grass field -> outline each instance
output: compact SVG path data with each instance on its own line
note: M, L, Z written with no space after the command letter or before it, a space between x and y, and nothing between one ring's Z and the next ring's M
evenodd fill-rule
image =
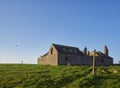
M38 65L20 64L0 64L0 88L120 88L120 66L100 66L96 67L96 76L93 78L91 74L92 67L90 66L44 66Z

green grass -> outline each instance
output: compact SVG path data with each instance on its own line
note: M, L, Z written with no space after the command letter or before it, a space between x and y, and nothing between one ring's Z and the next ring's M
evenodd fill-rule
M90 66L46 66L38 65L20 64L0 64L0 88L120 88L120 66L97 66L96 69L96 75L93 79L93 77L91 74L92 67Z

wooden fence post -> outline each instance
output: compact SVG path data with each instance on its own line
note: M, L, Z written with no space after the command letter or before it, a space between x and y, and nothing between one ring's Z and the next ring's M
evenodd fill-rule
M95 75L95 59L96 53L96 49L94 49L93 58L92 71L93 78Z

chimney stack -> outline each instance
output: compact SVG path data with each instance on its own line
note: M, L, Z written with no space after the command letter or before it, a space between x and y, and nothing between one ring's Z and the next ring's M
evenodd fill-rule
M84 50L84 54L87 55L87 48L85 46Z
M107 57L108 55L108 51L109 51L106 45L104 47L104 53Z

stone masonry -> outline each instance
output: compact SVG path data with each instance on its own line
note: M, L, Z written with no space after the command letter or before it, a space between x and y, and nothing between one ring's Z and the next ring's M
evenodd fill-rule
M83 66L92 65L93 56L93 52L91 52L87 51L87 48L85 47L83 52L78 49L80 48L68 46L55 44L52 44L48 52L42 56L38 58L38 64L45 65L81 65ZM113 58L109 56L108 55L108 50L107 46L104 46L104 53L103 53L99 51L96 52L95 66L96 65L103 65L101 66L108 65L112 65L113 63Z

